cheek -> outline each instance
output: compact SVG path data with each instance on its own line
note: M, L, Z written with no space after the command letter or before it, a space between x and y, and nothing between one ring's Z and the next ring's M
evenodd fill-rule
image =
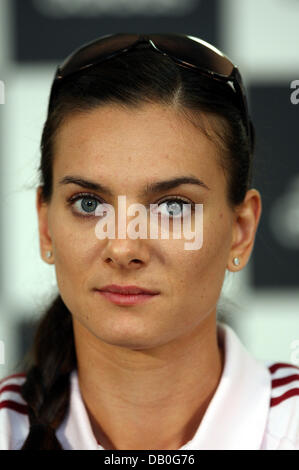
M232 233L232 222L230 217L228 213L220 212L214 216L207 221L205 228L205 241L206 239L205 247L208 252L210 257L215 258L218 262L219 270L227 261L227 257L230 249Z
M51 230L55 260L55 267L57 275L61 282L68 279L74 280L79 277L82 282L88 271L88 267L94 257L94 251L98 241L95 236L94 231L89 224L88 228L85 221L71 221L69 216L61 213L60 216L52 216L51 223Z
M198 253L198 264L200 276L205 278L205 283L210 285L217 292L221 290L224 278L231 242L231 225L230 218L225 216L226 215L221 212L210 218L207 217L204 226L203 248Z
M181 291L186 290L192 291L196 295L202 294L203 290L218 293L222 286L230 247L231 233L229 217L225 217L222 211L217 216L210 217L209 214L204 217L203 224L203 242L201 248L194 250L185 250L182 242L177 247L177 249L172 251L171 256L176 282L176 288Z

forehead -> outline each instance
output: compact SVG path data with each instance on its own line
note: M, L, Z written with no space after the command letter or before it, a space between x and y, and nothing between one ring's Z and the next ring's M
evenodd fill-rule
M118 181L122 183L136 184L163 177L181 174L192 173L202 179L206 178L211 183L213 179L222 177L222 169L218 163L219 155L218 146L199 129L183 115L171 108L158 105L146 105L139 108L130 109L114 105L107 105L96 108L91 111L76 113L67 117L57 132L54 147L54 180L71 172L90 177Z

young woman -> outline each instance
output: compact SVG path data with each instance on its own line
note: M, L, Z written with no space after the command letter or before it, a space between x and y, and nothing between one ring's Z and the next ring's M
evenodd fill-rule
M172 34L149 35L117 34L99 38L75 51L58 69L51 90L48 113L41 141L40 185L37 190L37 206L41 255L46 262L55 265L59 294L42 318L36 333L30 364L23 373L5 378L0 385L0 448L8 449L299 449L299 407L298 368L286 363L263 364L249 354L231 328L217 319L217 307L226 271L237 272L249 262L261 213L261 194L251 187L254 135L240 74L228 58L212 46L195 37ZM129 227L135 212L124 212L123 199L126 207L135 204L145 209L139 222L149 222L145 236L134 237ZM194 249L186 249L187 231L179 236L177 221L199 234L200 244ZM98 224L114 212L115 238ZM164 220L169 222L168 237L162 236ZM155 238L148 227L161 230ZM118 235L120 226L128 230L124 236Z

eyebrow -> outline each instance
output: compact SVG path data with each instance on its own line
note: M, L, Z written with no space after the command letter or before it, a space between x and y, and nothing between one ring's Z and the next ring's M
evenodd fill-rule
M139 194L139 196L147 196L150 194L154 194L162 192L167 190L172 189L184 184L190 184L199 186L209 190L211 189L201 180L193 176L179 176L181 177L176 177L166 180L149 183L146 186ZM113 197L113 192L106 186L100 183L89 180L84 179L80 177L68 175L61 179L58 183L59 185L74 184L78 185L84 188L96 191L101 192L110 196Z

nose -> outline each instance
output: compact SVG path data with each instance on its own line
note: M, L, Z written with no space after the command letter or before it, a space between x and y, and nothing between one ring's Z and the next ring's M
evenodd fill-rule
M112 267L117 269L121 268L134 269L139 269L142 267L147 265L150 257L149 252L144 243L139 239L109 239L102 253L102 258L104 262Z

